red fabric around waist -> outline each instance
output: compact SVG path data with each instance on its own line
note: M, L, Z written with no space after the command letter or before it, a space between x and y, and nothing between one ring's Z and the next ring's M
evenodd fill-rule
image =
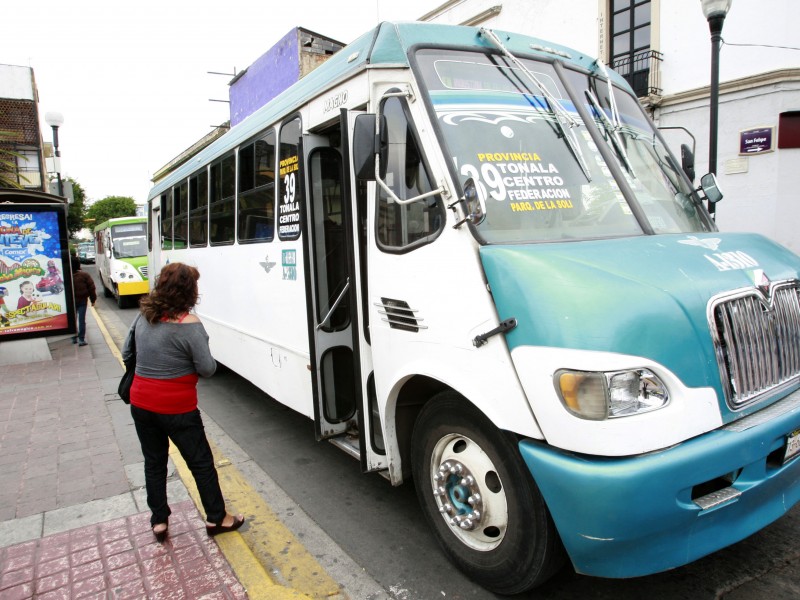
M190 412L197 408L197 395L196 386L198 379L197 373L171 379L158 379L142 377L135 374L131 389L131 404L139 408L162 414L180 414Z

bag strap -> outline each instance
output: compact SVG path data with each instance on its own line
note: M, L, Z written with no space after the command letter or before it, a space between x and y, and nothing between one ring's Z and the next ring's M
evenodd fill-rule
M140 312L136 317L131 326L131 349L133 354L136 355L136 326L140 317L142 316Z

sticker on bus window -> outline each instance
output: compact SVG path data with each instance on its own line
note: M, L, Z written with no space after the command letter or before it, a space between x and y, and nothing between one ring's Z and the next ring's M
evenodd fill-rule
M296 254L296 250L282 250L282 269L283 273L282 280L296 280L297 276L296 267L297 263Z
M508 208L513 212L526 212L573 209L573 197L556 165L543 159L535 152L484 152L476 154L476 164L463 164L461 170L462 175L473 178L481 188L484 197L498 201L509 200Z
M299 164L299 158L296 154L279 160L280 173L282 192L282 196L278 206L279 235L280 239L294 239L300 234L300 207L298 189L301 184L298 178Z

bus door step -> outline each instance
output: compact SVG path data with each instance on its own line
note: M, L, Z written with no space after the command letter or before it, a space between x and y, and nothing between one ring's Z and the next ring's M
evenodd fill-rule
M327 439L332 444L337 447L356 460L360 460L360 450L358 438L348 435L337 437ZM381 476L390 481L388 469L385 469L378 472Z

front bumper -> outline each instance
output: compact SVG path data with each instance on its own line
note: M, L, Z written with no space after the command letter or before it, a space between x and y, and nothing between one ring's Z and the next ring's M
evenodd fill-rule
M770 407L727 426L662 451L626 458L607 458L566 453L532 440L522 440L519 445L522 456L544 496L565 547L577 572L589 575L620 578L647 575L683 565L746 538L782 516L800 499L800 456L784 464L780 461L788 433L800 428L800 393L800 389ZM693 501L692 488L726 476L732 477L731 491L739 495L704 510Z
M149 293L149 285L148 281L140 281L136 282L121 282L117 283L120 296L136 295L140 295Z

